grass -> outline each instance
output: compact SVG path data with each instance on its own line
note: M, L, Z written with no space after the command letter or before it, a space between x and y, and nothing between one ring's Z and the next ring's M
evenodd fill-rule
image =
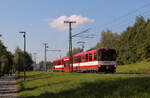
M118 73L122 73L135 74L149 74L150 72L150 62L142 61L144 62L141 62L133 64L126 65L120 66L118 66L116 72Z
M22 82L23 79L18 79L18 86L20 90L20 92L19 92L23 98L150 98L150 77L142 77L134 75L130 75L110 74L102 74L82 73L72 73L54 72L27 72L27 78L26 82ZM121 66L120 69L121 71Z

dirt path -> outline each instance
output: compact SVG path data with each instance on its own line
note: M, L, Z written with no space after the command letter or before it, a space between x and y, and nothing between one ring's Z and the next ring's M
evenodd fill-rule
M15 79L15 74L14 74L11 76L6 75L1 77L0 80L0 98L19 98L17 87L17 85L16 87L17 83Z

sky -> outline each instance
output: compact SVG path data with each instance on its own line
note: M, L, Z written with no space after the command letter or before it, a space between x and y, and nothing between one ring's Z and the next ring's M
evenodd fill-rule
M76 34L90 28L89 32L88 32L81 36L91 35L95 35L94 38L85 38L77 37L73 38L73 48L80 47L82 46L76 43L79 41L85 41L85 50L86 50L96 45L96 44L100 39L101 30L105 30L109 29L120 34L124 31L126 27L131 26L135 21L136 16L143 15L146 19L150 17L150 0L0 0L0 34L2 34L1 40L2 40L7 49L13 53L17 46L23 49L23 35L18 32L25 31L27 34L27 51L32 54L37 53L36 58L38 62L44 59L44 47L43 43L48 43L49 50L54 49L61 50L61 52L53 52L49 51L47 54L48 61L51 61L65 56L68 49L68 24L63 23L64 20L76 21L76 23L72 25L72 35Z

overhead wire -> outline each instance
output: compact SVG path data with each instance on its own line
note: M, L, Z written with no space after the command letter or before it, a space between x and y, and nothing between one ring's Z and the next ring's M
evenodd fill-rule
M137 16L143 16L143 17L146 16L147 14L150 14L150 10L144 12L142 14L140 13L139 15L136 15L136 16L131 16L131 17L128 17L128 19L125 19L120 22L114 25L108 26L114 29L114 28L121 27L121 26L125 26L126 25L127 26L127 25L129 26L129 24L131 24L131 21L135 21L135 20L133 20L135 17L137 17ZM141 15L140 14L141 14Z
M112 24L123 18L133 14L138 11L144 8L149 6L150 4L150 3L148 3L134 10L123 15L118 17L118 18L113 19L112 21L107 23L100 26L98 27L104 27L108 25Z

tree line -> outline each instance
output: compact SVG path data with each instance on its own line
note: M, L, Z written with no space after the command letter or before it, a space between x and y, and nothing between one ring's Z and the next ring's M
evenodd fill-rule
M102 31L101 33L101 37L99 42L97 43L95 47L93 47L94 49L101 48L112 48L116 49L117 53L117 61L120 65L133 63L144 60L149 59L150 59L150 19L145 20L143 16L140 16L136 18L135 22L132 26L128 26L121 34L119 34L116 32L113 33L111 30Z
M11 73L13 72L17 72L15 71L19 72L23 71L24 67L26 70L31 70L33 69L31 65L32 65L33 62L31 54L30 54L27 52L23 53L25 52L23 51L18 47L15 49L15 53L12 54L11 52L7 50L7 49L2 42L1 40L0 42L0 76L5 75L3 74L7 74L11 72Z
M150 60L150 19L145 20L143 16L138 16L135 21L135 22L132 26L128 26L122 33L112 32L112 31L108 29L109 30L103 30L100 34L101 37L98 43L96 43L95 47L90 48L88 51L91 50L101 48L111 48L116 49L117 53L117 63L120 65L128 64L133 63L144 60ZM73 49L73 54L79 53L81 52L81 48L77 48ZM68 53L67 54L68 56Z

